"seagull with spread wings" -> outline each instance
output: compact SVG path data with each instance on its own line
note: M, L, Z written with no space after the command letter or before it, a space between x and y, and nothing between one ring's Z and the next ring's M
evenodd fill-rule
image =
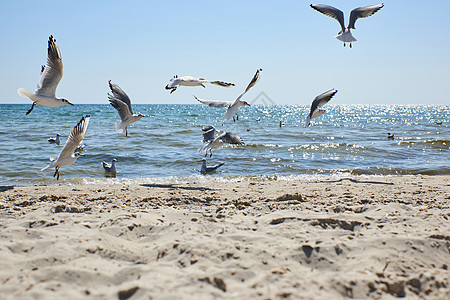
M319 109L323 106L329 102L333 96L337 93L337 89L332 89L330 90L325 92L317 96L312 102L310 112L306 119L305 127L309 127L311 119L318 117L325 113L325 110Z
M203 136L203 143L206 143L202 147L197 150L200 152L205 152L205 157L207 156L207 152L210 151L210 157L212 157L212 149L216 149L219 148L225 144L230 144L243 145L244 143L240 137L233 133L229 132L225 132L216 137L215 134L216 131L214 127L210 125L206 126L202 126Z
M60 167L62 167L74 164L78 158L83 155L78 152L73 153L77 147L81 144L84 138L89 122L90 117L91 116L87 115L82 118L74 128L70 134L64 146L59 155L56 159L51 157L50 160L53 162L41 170L42 171L46 170L46 169L55 167L55 172L53 177L57 177L57 180L59 180L59 171Z
M140 120L144 115L140 113L134 115L131 106L131 101L127 94L116 84L109 79L109 86L111 90L112 94L108 93L108 97L111 105L117 110L120 117L122 121L117 121L115 124L115 128L117 132L121 133L125 132L125 135L128 136L127 126L134 122Z
M357 41L352 35L350 29L355 29L355 23L357 19L361 18L365 18L370 16L374 14L384 6L384 4L381 4L357 8L351 11L348 25L349 26L345 27L344 20L344 15L342 11L338 9L331 6L319 4L311 4L310 7L325 15L332 18L336 19L339 23L341 27L341 30L336 37L336 38L344 43L344 48L347 42L350 48L352 47L352 42Z
M48 43L48 51L47 62L45 66L42 66L41 71L40 80L37 88L34 93L31 92L23 88L18 88L18 94L23 97L27 97L33 101L32 107L27 111L26 115L30 114L35 105L42 105L52 107L57 107L63 105L74 105L66 99L56 97L56 89L63 76L63 65L60 51L53 36L50 36Z
M194 98L203 104L207 105L211 107L220 108L227 108L226 112L222 119L227 120L233 118L233 122L234 121L238 120L237 112L240 106L251 106L248 102L240 100L259 80L261 76L262 69L258 69L256 73L249 84L245 90L236 100L232 101L224 101L206 100L198 98L194 94ZM236 120L235 116L236 114Z
M232 83L228 83L220 81L209 81L203 78L198 78L190 76L186 76L178 77L176 74L165 87L166 90L171 90L170 94L171 94L180 86L201 86L205 88L205 83L209 83L215 85L225 87L230 87L236 85Z

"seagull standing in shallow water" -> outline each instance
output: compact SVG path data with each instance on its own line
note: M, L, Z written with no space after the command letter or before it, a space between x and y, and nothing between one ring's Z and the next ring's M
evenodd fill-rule
M74 153L75 149L81 144L84 138L89 122L90 116L88 115L81 119L71 132L64 146L59 155L56 159L51 157L50 159L52 163L40 170L43 171L49 168L55 167L55 172L53 177L57 176L57 180L59 180L59 168L62 167L74 164L79 156L84 156L78 152Z
M220 166L224 165L224 163L220 163L216 165L212 166L207 166L207 163L205 158L202 159L202 164L200 172L203 174L210 173L217 170Z
M102 162L103 167L106 172L111 173L115 173L117 172L116 167L117 158L116 160L115 158L113 159L111 164L109 164L103 161Z
M134 122L140 120L144 115L140 113L138 114L133 114L131 105L131 101L127 94L116 84L109 79L109 86L111 90L112 94L108 93L108 97L111 105L118 111L121 121L117 121L115 124L115 128L117 132L121 133L125 132L125 135L128 136L127 126Z
M310 113L307 117L306 120L305 127L309 127L311 119L318 117L325 113L325 110L321 110L320 108L330 101L333 96L337 93L337 89L333 89L328 91L321 94L314 99L311 105Z
M343 42L345 47L346 43L350 43L349 45L350 49L352 46L352 42L357 41L352 35L350 29L355 29L355 23L357 19L361 18L365 18L370 16L374 14L384 6L383 4L374 5L365 7L360 7L352 10L350 14L349 23L347 27L345 27L344 20L344 15L342 11L338 9L331 6L318 4L310 4L311 8L329 17L336 19L339 23L341 27L341 30L336 37L339 40Z
M205 152L205 157L207 156L207 152L210 151L210 157L212 157L212 149L216 149L219 148L225 144L235 144L240 145L244 144L243 140L235 134L230 132L225 132L215 138L215 131L216 131L214 127L210 125L206 126L202 126L203 136L203 143L206 143L202 147L197 150L200 152Z
M56 138L49 138L48 141L49 143L54 144L60 145L60 136L61 136L58 132L56 135Z
M52 107L57 107L63 105L74 105L66 99L56 97L56 89L63 76L63 65L60 51L53 36L50 36L48 43L48 54L46 66L42 66L41 71L40 80L37 88L34 93L31 92L23 88L18 88L18 94L23 97L27 97L33 101L32 107L27 111L26 115L30 114L35 105L42 105Z
M220 81L209 81L203 78L197 78L190 76L186 76L180 77L176 76L170 80L170 83L166 85L165 89L167 90L171 90L170 94L174 92L179 86L201 86L205 88L205 83L208 83L224 87L230 87L235 85L232 83L228 83Z
M245 90L236 100L232 101L224 101L206 100L198 98L194 94L194 98L203 104L207 105L211 107L220 108L227 108L226 112L222 119L227 120L233 118L233 121L238 120L237 112L240 106L250 106L250 104L245 101L240 100L259 80L261 75L262 69L258 69L256 73L249 84ZM236 115L236 120L234 116L234 115Z

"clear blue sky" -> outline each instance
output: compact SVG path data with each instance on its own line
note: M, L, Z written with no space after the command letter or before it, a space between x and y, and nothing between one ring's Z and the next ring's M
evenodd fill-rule
M397 0L384 1L385 7L369 18L358 20L353 34L357 40L351 50L333 37L339 32L339 23L309 8L310 3L328 4L344 10L346 22L352 8L382 3L375 1L341 1L329 0L321 2L297 1L42 1L1 1L0 8L1 45L0 50L0 103L32 103L29 99L18 96L17 89L21 86L33 92L39 79L40 66L46 61L48 35L53 34L61 50L64 66L64 76L57 90L57 96L66 98L75 103L107 103L108 80L112 79L126 91L134 103L196 103L193 94L205 99L234 100L246 87L258 67L263 69L261 80L244 98L250 101L263 90L275 102L281 104L310 104L315 96L334 87L340 91L333 100L333 104L450 104L448 89L450 82L450 1L442 0L433 2ZM181 87L171 95L163 88L174 74L195 76L236 83L235 87L227 89L215 86L201 87Z

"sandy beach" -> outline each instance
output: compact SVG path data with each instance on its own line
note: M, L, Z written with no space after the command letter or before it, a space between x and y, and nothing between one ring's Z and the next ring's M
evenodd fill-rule
M0 293L3 299L337 299L347 298L391 299L399 297L410 299L450 299L449 251L450 235L450 176L382 176L293 180L250 178L234 182L158 184L132 184L124 182L115 184L35 186L0 186Z

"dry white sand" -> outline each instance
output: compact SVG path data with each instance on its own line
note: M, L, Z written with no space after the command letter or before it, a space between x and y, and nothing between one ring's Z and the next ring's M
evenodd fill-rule
M407 176L403 177L354 177L350 178L296 181L251 179L234 183L124 184L0 187L0 294L2 299L288 299L331 299L352 298L391 299L405 296L409 299L450 299L449 247L450 239L450 199L449 176Z

